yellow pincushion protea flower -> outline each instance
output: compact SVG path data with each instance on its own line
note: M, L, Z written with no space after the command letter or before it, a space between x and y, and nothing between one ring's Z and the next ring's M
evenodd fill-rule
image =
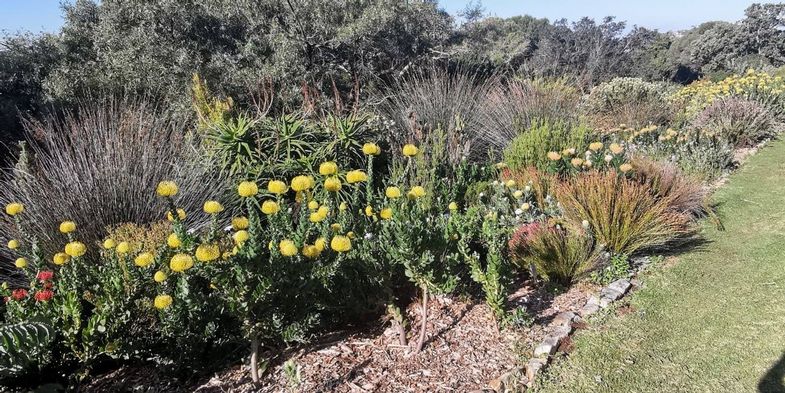
M390 208L383 208L380 212L379 214L380 218L384 220L388 220L392 218L393 212L394 211Z
M458 210L458 206L456 202L452 202L448 205L448 209L453 212Z
M348 172L347 171L346 178L347 182L351 184L367 181L367 175L364 171L358 170L353 170Z
M602 149L604 146L602 142L594 142L589 145L589 149L592 151L596 152Z
M552 161L556 161L561 159L563 157L558 152L552 151L547 153L547 158Z
M275 194L280 195L285 193L288 191L288 187L286 183L282 181L278 180L272 180L268 182L267 188L269 192Z
M402 149L402 153L404 156L411 157L417 155L419 151L417 147L415 145L411 144L406 144Z
M619 166L619 170L624 173L626 173L632 170L633 168L633 166L632 165L628 163L625 163Z
M167 245L171 248L176 249L174 248L179 248L182 244L181 240L179 238L176 233L171 233L167 238Z
M297 247L293 241L288 239L284 239L279 242L279 250L282 255L289 257L297 255L298 251Z
M326 245L326 239L322 237L320 237L314 242L314 246L321 252L325 249Z
M326 219L326 215L321 213L318 211L314 212L312 212L309 216L309 221L313 223L317 223L322 221Z
M56 265L63 265L69 261L71 257L67 254L63 252L57 252L53 257L53 263Z
M339 211L346 211L348 209L348 205L344 202L340 202L342 203L339 206Z
M117 244L116 251L119 254L125 254L129 252L131 247L129 243L124 241Z
M103 247L108 250L111 249L115 248L117 245L117 244L114 239L110 238L107 238L103 243Z
M178 187L175 182L171 181L161 181L157 186L156 191L159 196L164 197L171 197L175 196L178 192Z
M15 239L10 239L7 244L8 248L12 250L16 250L20 245L19 241Z
M328 161L321 164L320 164L319 168L319 172L321 175L326 176L335 175L338 171L338 167L336 163L332 161Z
M577 168L581 166L583 164L584 160L576 157L576 158L571 159L571 161L570 161L572 166Z
M374 215L374 211L373 209L369 204L364 210L365 215L369 217L375 216Z
M197 260L201 262L210 262L216 260L220 257L221 253L218 244L202 244L197 247L195 254Z
M312 178L308 176L302 175L294 177L291 181L291 188L296 192L301 192L312 188L314 183Z
M16 202L14 202L6 205L5 210L8 215L14 216L20 214L24 211L24 205L20 203Z
M377 144L373 143L365 143L362 148L363 153L366 155L378 155L382 152L380 148Z
M153 303L155 308L161 310L165 309L171 306L171 305L173 301L172 297L168 295L159 295L157 296L156 296Z
M154 275L154 281L158 283L164 282L167 278L168 277L166 273L162 271L158 270Z
M170 261L169 268L174 272L182 272L193 267L193 260L191 256L187 254L182 253L178 253L173 256Z
M28 263L26 259L20 257L15 260L15 266L20 269L27 267Z
M248 232L245 230L239 230L232 235L232 237L234 241L237 245L241 245L248 241L250 237Z
M211 201L213 200L205 202L203 209L205 213L210 214L217 214L224 210L223 206L218 202L216 201Z
M415 186L407 193L407 197L410 199L417 199L426 195L426 192L424 188L420 186Z
M237 217L232 218L232 228L235 230L240 230L247 229L249 226L249 219L243 216L239 216Z
M325 180L324 184L324 188L329 191L331 192L335 192L339 191L342 187L341 180L336 177L330 177Z
M509 188L513 188L518 184L515 181L515 180L510 179L505 182L505 186Z
M395 199L401 197L402 194L400 189L397 187L392 186L386 188L385 193L386 197L391 199Z
M137 266L142 267L146 267L153 263L154 261L154 256L152 253L148 252L144 252L136 256L134 260L134 264Z
M624 148L620 145L616 143L612 143L609 147L610 151L614 154L617 155L623 152L624 150Z
M514 197L517 198L521 198L523 195L524 194L523 191L519 190L516 190L513 194Z
M331 240L330 245L333 250L337 252L346 252L351 250L351 240L346 236L336 236Z
M520 208L520 209L524 211L528 211L530 208L530 204L528 203L523 203Z
M178 220L183 221L186 217L186 213L184 209L178 208L176 211ZM175 219L171 211L167 211L167 219L172 222L176 220Z
M242 181L238 186L238 192L239 196L244 197L250 197L255 196L258 192L258 186L255 182L247 181Z
M77 241L73 241L66 244L65 249L65 253L72 257L81 257L86 253L87 249L86 245L84 243Z
M315 210L319 208L319 203L316 201L314 200L310 200L307 205L310 210Z
M72 221L63 221L59 226L59 231L62 233L66 234L74 232L76 229L76 224Z
M302 250L302 253L305 257L310 259L314 259L318 258L321 252L315 245L309 245L305 244Z
M274 201L270 200L269 200L262 202L262 212L267 215L271 215L276 213L280 211L280 207L278 203Z

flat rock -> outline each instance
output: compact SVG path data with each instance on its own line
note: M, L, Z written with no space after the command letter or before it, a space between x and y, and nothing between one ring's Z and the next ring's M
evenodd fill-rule
M600 310L599 304L599 300L600 299L595 296L591 296L588 300L585 306L582 308L581 313L584 317L595 313Z
M534 349L534 357L546 357L552 355L556 350L558 346L560 339L555 336L548 336Z
M607 289L611 289L618 292L622 295L624 295L629 289L631 285L630 280L625 278L626 279L620 279L615 281L608 285Z
M532 386L535 380L536 376L545 365L546 364L544 360L535 358L529 360L526 366L526 380L527 378L526 386Z
M576 317L575 313L570 311L566 311L559 314L555 317L552 323L558 326L561 326L570 325Z
M623 292L621 292L609 286L610 287L603 288L600 293L600 302L601 304L603 299L607 299L611 302L614 301L623 296Z
M572 327L569 325L565 326L560 326L553 330L550 336L554 337L557 339L557 343L559 343L565 338L572 332Z

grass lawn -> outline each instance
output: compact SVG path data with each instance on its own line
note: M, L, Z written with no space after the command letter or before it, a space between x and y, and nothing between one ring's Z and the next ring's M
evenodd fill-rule
M633 312L620 316L612 315L592 321L590 328L575 335L575 350L566 358L558 361L551 367L538 388L540 392L784 392L783 379L785 372L785 141L775 141L752 158L714 195L726 231L718 231L707 224L704 229L706 245L678 256L673 266L653 268L643 276L644 287L628 298Z

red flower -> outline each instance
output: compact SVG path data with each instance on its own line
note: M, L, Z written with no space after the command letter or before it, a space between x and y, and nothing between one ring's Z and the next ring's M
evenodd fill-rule
M28 291L26 289L20 288L12 291L12 298L15 300L20 300L24 298L28 295Z
M36 301L46 301L51 300L53 296L53 292L50 290L44 290L36 292L34 296Z
M53 277L53 272L51 271L41 271L37 274L37 278L42 281L47 281L52 279Z

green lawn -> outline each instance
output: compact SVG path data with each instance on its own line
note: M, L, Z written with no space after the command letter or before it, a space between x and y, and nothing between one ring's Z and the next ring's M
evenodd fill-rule
M755 155L714 195L726 230L722 232L706 226L703 237L709 242L700 248L678 256L674 266L653 268L643 276L644 287L628 298L634 312L621 316L608 316L592 322L590 328L577 334L575 350L565 359L557 361L549 370L537 391L546 392L782 392L785 369L785 141L776 141Z

